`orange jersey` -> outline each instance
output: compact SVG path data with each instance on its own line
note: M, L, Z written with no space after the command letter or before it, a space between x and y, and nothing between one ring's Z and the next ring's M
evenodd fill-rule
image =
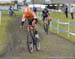
M28 6L27 8L25 8L22 18L29 19L31 20L32 19L37 16L35 14Z

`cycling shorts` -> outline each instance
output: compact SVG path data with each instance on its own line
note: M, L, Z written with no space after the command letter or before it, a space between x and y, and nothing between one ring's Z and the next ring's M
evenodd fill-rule
M32 19L33 20L28 20L28 24L31 25L33 24L31 23L35 20L35 24L37 24L38 20L37 22L37 19Z

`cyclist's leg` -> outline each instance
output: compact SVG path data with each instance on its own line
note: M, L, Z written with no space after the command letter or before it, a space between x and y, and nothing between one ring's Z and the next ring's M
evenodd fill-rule
M33 41L36 49L38 52L40 49L40 39L37 28L39 27L37 27L37 23L36 21L34 28L34 37L35 37Z
M49 25L51 20L48 16L47 18L48 22L48 27Z
M43 22L45 18L43 15L42 18Z
M32 26L34 26L34 29L37 35L37 19L36 19L32 21Z
M37 27L38 29L37 24L37 20L35 20L37 19L33 20L32 24L33 22L32 26L34 26L34 37L37 36L38 36L37 38L39 38L39 34L38 33ZM33 41L35 45L36 44L35 40L36 42L35 38Z
M32 27L34 23L31 22L33 22L33 18L32 20L28 20L28 25L29 23L28 30L30 31L30 35L32 39L33 43L33 45L35 45L34 38L34 34L33 30L30 30L29 27L30 25L30 28L34 28Z
M46 18L47 17L43 16L43 25L45 31L45 24Z
M43 24L45 24L45 18L47 17L43 16Z
M48 35L48 31L50 22L48 16L47 17L47 33Z

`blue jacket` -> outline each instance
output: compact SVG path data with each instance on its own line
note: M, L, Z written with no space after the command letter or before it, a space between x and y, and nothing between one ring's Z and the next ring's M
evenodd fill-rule
M36 13L37 12L37 8L35 7L34 6L32 10Z

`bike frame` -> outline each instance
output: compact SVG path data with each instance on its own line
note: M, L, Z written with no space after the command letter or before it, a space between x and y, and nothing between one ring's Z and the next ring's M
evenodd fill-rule
M32 29L29 28L33 26L28 26L27 29L27 43L29 52L32 53L33 52L34 44L34 28ZM29 46L32 45L31 47ZM32 51L31 49L32 47ZM29 37L30 37L30 38L29 39Z
M40 43L38 43L39 41L36 41L39 40L39 38L36 38L37 37L35 33L35 29L34 26L30 25L27 24L27 45L28 45L28 49L30 53L32 53L34 49L35 46L36 50L39 50L39 48L38 47L40 47ZM29 43L29 40L30 40L31 44ZM30 45L33 45L30 47ZM31 49L32 48L32 50ZM35 36L36 36L36 37ZM30 37L30 38L29 38ZM39 44L39 45L38 44Z

